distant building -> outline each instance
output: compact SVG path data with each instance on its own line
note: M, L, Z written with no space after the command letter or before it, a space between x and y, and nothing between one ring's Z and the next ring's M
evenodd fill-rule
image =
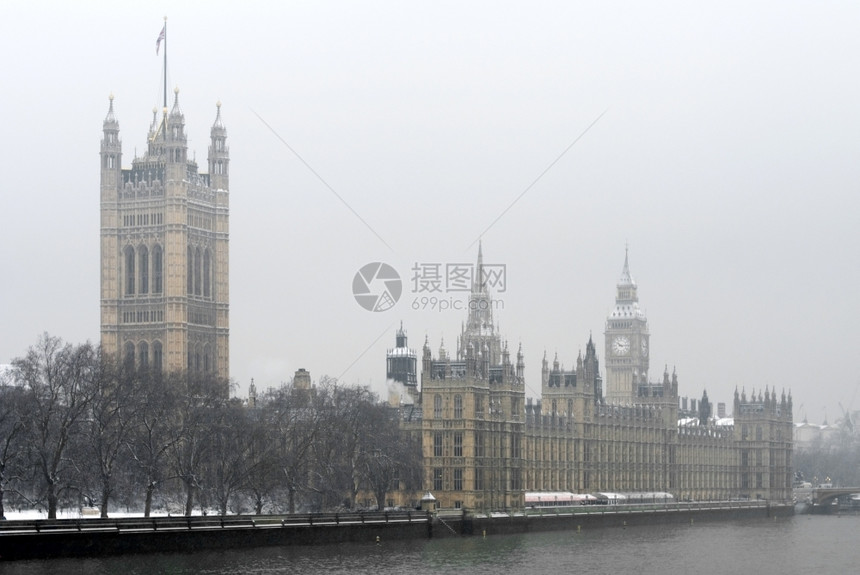
M229 155L219 102L210 135L206 173L200 172L196 161L188 153L185 119L176 92L172 110L154 111L143 155L132 159L130 168L122 168L122 146L112 95L103 127L100 156L101 254L101 343L106 352L157 370L183 370L212 373L226 379L229 375L228 261Z
M404 406L403 426L419 436L422 444L424 484L421 493L403 494L403 499L413 501L429 490L440 507L491 510L523 508L525 492L667 492L682 500L721 500L737 498L787 500L791 498L792 399L768 390L748 398L745 392L734 392L734 421L713 418L707 394L689 403L689 417L679 418L678 376L665 370L661 381L651 382L647 379L649 334L645 317L638 309L638 298L626 258L616 297L616 307L608 318L604 344L612 363L607 368L608 393L605 399L596 346L590 337L571 370L564 370L556 357L550 365L544 354L541 373L541 398L536 401L525 397L524 360L521 346L514 361L496 328L492 313L492 298L484 281L482 249L480 245L467 321L459 337L455 356L441 346L435 358L426 339L422 352L420 406Z
M294 374L293 385L294 389L299 390L306 391L310 391L312 386L311 378L310 374L307 370L303 368L299 368Z
M801 422L794 425L794 444L798 450L805 450L820 447L830 441L836 434L839 430L838 427L828 425L826 422L822 424L810 424L805 420Z
M390 395L398 397L398 403L414 403L418 398L417 354L415 350L408 347L407 335L402 323L396 334L395 347L387 351L386 358L386 376L390 389ZM405 393L409 397L403 397Z

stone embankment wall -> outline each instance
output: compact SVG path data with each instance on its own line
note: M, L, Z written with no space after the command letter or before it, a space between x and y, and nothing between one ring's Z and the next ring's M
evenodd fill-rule
M657 506L637 509L633 506L598 506L582 509L537 512L488 517L478 516L438 516L435 522L443 524L434 526L433 537L448 537L462 534L475 536L565 530L578 530L608 528L621 528L640 525L691 524L702 522L771 517L789 517L794 515L794 506L761 502L747 503L726 503L680 504L661 508Z
M417 511L389 513L335 514L312 514L281 516L198 517L11 521L0 521L0 561L29 558L67 557L126 553L175 552L247 547L327 544L349 542L372 545L387 541L604 528L624 528L628 526L690 523L724 520L792 516L794 505L775 505L762 502L725 503L677 504L665 506L600 506L551 510L530 510L526 513L487 516L468 514L462 511L431 514Z
M348 542L366 542L373 545L377 540L424 539L431 537L432 522L429 514L416 511L392 513L331 514L307 514L282 516L179 517L163 518L0 521L0 561L28 558L67 557L126 553L173 552L267 546L302 545Z

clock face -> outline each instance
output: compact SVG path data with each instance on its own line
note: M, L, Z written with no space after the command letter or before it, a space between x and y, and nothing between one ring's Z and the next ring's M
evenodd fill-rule
M625 355L629 353L630 349L630 339L626 336L616 336L612 344L612 350L615 355Z
M648 353L648 344L647 340L643 339L641 342L641 354L643 357L647 357Z

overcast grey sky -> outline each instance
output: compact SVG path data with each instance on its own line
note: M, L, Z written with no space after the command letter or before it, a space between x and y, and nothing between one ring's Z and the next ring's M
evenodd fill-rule
M497 317L511 348L523 343L529 395L538 395L543 350L570 367L592 333L603 357L603 332L628 243L630 264L651 329L652 380L676 366L682 395L730 402L735 387L791 389L797 418L835 421L860 384L858 318L860 186L860 4L853 2L323 2L133 2L7 2L2 10L0 108L4 111L0 224L0 364L22 355L44 330L72 342L99 339L99 140L112 92L127 165L143 149L153 106L160 105L162 67L154 43L168 15L169 87L179 86L191 150L204 165L216 101L220 100L231 153L231 371L243 396L252 377L260 389L289 379L299 367L385 392L385 353L401 320L417 350L428 334L435 354L442 336L451 350L466 312L415 310L410 271L416 263L472 263L482 231L485 261L507 266L507 285ZM361 265L376 261L390 263L404 279L404 294L392 310L372 314L352 298L352 278ZM599 116L599 121L497 221L498 216ZM299 153L325 183L295 157L279 138Z

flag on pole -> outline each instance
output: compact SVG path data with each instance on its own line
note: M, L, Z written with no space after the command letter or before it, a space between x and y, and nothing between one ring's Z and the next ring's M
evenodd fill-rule
M161 42L165 39L166 31L166 22L160 33L157 39L156 44L156 54L158 55L160 47Z

